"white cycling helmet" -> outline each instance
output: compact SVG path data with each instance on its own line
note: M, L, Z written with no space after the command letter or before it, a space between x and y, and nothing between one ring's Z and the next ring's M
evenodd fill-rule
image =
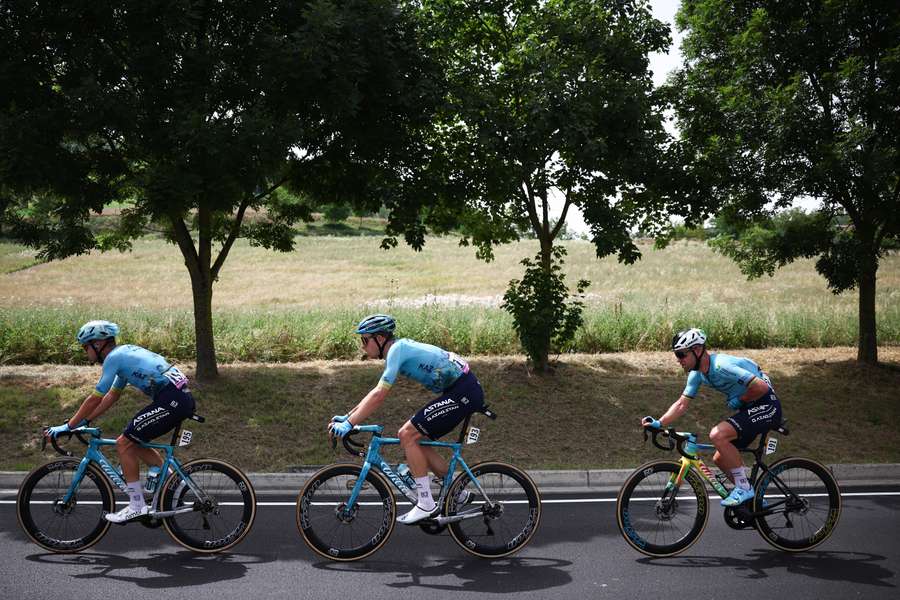
M706 334L700 329L694 328L689 329L678 332L672 339L672 350L675 351L686 349L699 345L705 345L707 338Z
M78 331L76 337L79 344L82 345L94 340L102 340L116 337L119 332L119 328L117 324L103 320L96 320L85 323Z

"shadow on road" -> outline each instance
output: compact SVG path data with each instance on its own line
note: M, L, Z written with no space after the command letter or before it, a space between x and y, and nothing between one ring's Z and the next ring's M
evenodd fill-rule
M767 579L772 570L785 569L790 573L805 575L816 579L847 582L892 588L897 587L886 581L894 577L894 572L877 563L887 560L884 556L870 553L814 551L801 554L789 554L762 549L755 551L747 557L697 556L655 559L651 558L643 558L636 561L649 566L694 568L699 567L719 567L748 572L743 577L750 579Z
M82 567L85 571L70 576L75 579L93 579L98 578L129 582L143 588L156 589L204 585L209 583L242 578L248 573L248 565L270 562L275 559L264 559L253 555L231 554L200 556L192 552L185 551L174 553L168 552L151 554L147 557L135 558L113 554L85 553L76 555L36 554L25 557L29 561L46 564L68 565ZM145 571L153 574L136 575L123 573L136 570Z
M496 560L488 562L480 560L439 560L426 566L405 562L367 561L363 563L342 563L322 562L311 565L316 569L349 573L364 573L371 572L380 574L395 573L399 581L385 584L397 589L420 588L436 590L498 593L512 594L564 586L572 581L571 575L564 569L572 564L568 561L550 558L529 557ZM457 583L447 582L450 577L455 578ZM430 577L435 581L429 582Z

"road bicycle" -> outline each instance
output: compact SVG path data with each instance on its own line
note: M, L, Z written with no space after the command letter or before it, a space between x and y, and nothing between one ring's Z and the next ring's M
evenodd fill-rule
M84 457L79 459L51 438L52 446L62 457L37 467L28 474L20 486L17 498L17 516L20 525L33 542L49 551L61 553L77 552L93 546L105 535L111 524L103 515L115 512L116 504L113 486L128 494L122 474L103 456L102 447L116 445L116 440L101 438L101 429L83 426L61 435L74 436L87 447ZM256 495L250 480L236 467L218 459L197 459L182 464L174 455L176 445L187 445L194 436L179 426L173 432L171 444L141 443L142 447L158 449L165 453L160 473L167 475L163 484L155 486L148 514L133 520L149 528L164 527L170 536L183 546L200 554L224 551L242 541L252 527L256 513ZM203 423L203 417L194 414L190 419ZM48 440L44 436L42 450Z
M649 428L653 444L664 451L678 450L681 461L656 460L638 467L625 481L617 497L617 522L623 537L635 550L652 557L672 556L684 551L699 539L707 524L710 506L706 483L722 498L728 497L728 478L722 473L714 474L698 455L699 451L715 450L713 445L698 443L694 433ZM775 432L787 435L790 430L783 424L761 437L757 448L741 450L755 457L749 481L756 494L749 502L723 510L725 522L733 529L756 529L766 542L783 551L798 552L809 550L824 542L833 532L841 513L841 492L829 468L811 459L796 457L783 458L768 466L764 456L774 453L777 447ZM665 446L658 441L659 435L668 439ZM645 442L649 431L646 427L644 433Z
M373 553L385 544L394 529L397 507L391 485L415 505L417 498L414 480L397 472L379 453L383 446L399 445L399 438L382 437L383 427L379 425L358 425L342 440L344 448L352 455L364 459L362 465L346 463L327 466L310 477L297 498L296 521L301 535L310 548L323 557L338 561L359 560ZM447 474L442 478L436 504L441 507L438 516L419 522L420 529L434 535L448 529L452 537L465 551L482 558L497 558L510 555L522 549L532 538L540 522L541 500L538 488L525 472L511 465L500 462L483 462L470 467L462 457L463 440L471 444L478 440L480 429L469 426L470 415L464 420L457 443L425 440L418 442L424 446L448 448L452 451ZM372 434L367 448L351 438L360 433ZM493 420L497 416L487 408L483 413ZM462 470L454 478L457 466Z

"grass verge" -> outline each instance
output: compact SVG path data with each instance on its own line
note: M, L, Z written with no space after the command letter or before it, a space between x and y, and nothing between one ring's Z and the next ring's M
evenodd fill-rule
M679 394L685 379L668 352L568 355L551 377L530 376L521 357L490 357L471 360L472 368L484 384L490 406L500 414L496 422L477 417L483 440L465 450L466 460L498 459L534 469L626 468L665 454L642 442L637 424L641 415L660 415ZM234 364L221 367L222 376L215 384L194 385L199 412L207 418L206 424L191 424L196 443L180 453L183 457L212 456L226 459L249 471L278 472L304 465L321 465L350 457L330 450L324 428L331 415L349 410L376 382L382 367L381 362L315 361L293 364ZM900 388L900 348L881 348L882 368L858 366L854 348L844 348L747 350L739 353L757 360L771 375L793 432L779 443L780 455L807 455L828 463L867 463L900 462L900 442L896 428L900 413L896 390ZM52 456L52 452L40 453L40 425L57 424L72 414L93 385L99 372L95 366L0 366L0 470L26 470ZM400 382L372 421L382 423L392 433L431 395L415 384ZM710 428L728 412L719 394L703 392L678 424L679 429L697 431L705 438ZM116 435L146 400L130 388L114 408L97 423L110 437ZM398 449L387 455L400 460Z

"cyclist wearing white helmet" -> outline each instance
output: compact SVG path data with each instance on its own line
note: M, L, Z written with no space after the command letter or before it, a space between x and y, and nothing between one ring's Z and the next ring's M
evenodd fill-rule
M665 428L683 415L703 383L726 395L728 406L738 412L716 425L709 434L715 449L714 462L736 484L729 496L721 501L722 506L736 506L751 499L753 494L739 450L748 447L756 437L779 425L782 420L781 406L768 377L753 360L720 353L709 353L706 348L707 337L702 330L694 328L677 332L672 341L672 349L679 363L688 376L687 384L679 399L657 420L649 416L641 420L644 427Z
M53 437L89 422L106 412L119 398L123 389L130 383L152 398L152 403L136 414L116 441L116 448L128 489L129 505L116 513L106 515L106 519L115 523L123 523L146 514L149 510L145 502L139 472L141 461L149 465L161 466L163 460L156 450L138 445L170 431L194 413L194 400L187 386L187 378L161 356L135 345L116 345L119 326L108 321L96 320L84 324L76 334L77 341L84 349L90 362L102 364L102 374L94 390L83 402L71 419L61 425L49 428L44 434Z
M434 441L450 432L469 415L484 409L484 395L480 384L463 359L438 347L404 338L394 338L395 321L390 315L376 314L364 318L354 331L361 336L362 348L370 359L386 359L385 369L377 385L347 414L333 417L328 427L330 434L343 437L356 425L363 423L383 402L399 375L415 380L439 396L427 402L400 428L398 434L410 471L416 482L418 502L412 510L396 519L401 523L412 524L433 516L439 509L432 496L428 474L429 468L436 476L445 477L448 467L447 461L432 448L419 445L419 441L426 437ZM461 492L459 500L464 504L469 494Z

